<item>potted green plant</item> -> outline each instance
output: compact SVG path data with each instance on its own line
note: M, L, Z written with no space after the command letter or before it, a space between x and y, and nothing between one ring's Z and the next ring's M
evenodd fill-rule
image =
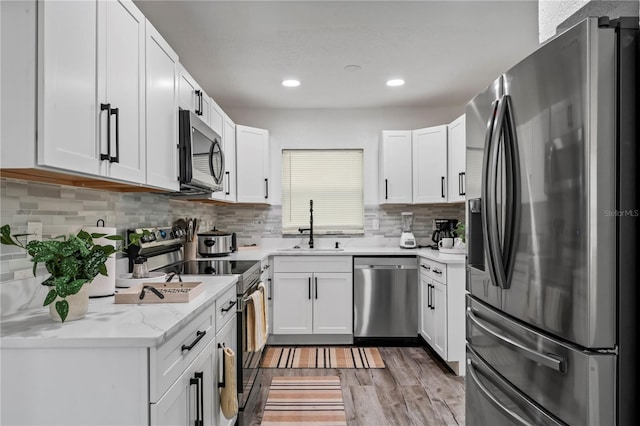
M24 249L32 257L34 277L39 263L44 263L50 276L41 284L50 288L45 298L43 306L48 306L54 302L55 310L62 322L66 320L70 312L69 298L77 294L99 274L107 276L107 269L105 263L109 257L117 251L115 247L108 245L101 245L94 243L94 239L103 237L110 240L122 241L123 237L119 235L109 235L97 233L91 233L81 230L76 234L71 234L44 241L33 240L23 245L19 238L29 234L11 234L11 229L9 225L5 225L0 228L1 237L0 242L5 245L12 245ZM130 234L129 239L131 244L139 244L140 237L145 234ZM78 317L83 317L86 312L86 306L84 312ZM88 303L88 294L84 303Z
M455 235L456 239L460 239L463 245L460 248L464 247L464 244L466 244L466 230L465 225L463 222L459 222L454 230Z

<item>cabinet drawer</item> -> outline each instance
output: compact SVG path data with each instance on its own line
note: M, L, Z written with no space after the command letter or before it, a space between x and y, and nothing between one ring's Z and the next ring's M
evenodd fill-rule
M220 297L215 301L216 323L216 332L220 330L227 322L236 316L237 302L236 289L234 285Z
M421 273L425 273L429 277L434 279L445 285L447 284L447 269L445 264L421 257L419 261Z
M309 255L307 256L274 256L274 272L303 272L307 273L318 272L352 272L352 256L323 256Z
M150 350L150 403L157 402L174 381L182 374L187 367L200 353L215 336L215 315L214 306L212 305L192 320L168 340L157 347Z

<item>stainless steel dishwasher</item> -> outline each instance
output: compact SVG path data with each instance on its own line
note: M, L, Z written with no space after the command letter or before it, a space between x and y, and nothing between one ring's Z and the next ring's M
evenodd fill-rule
M354 338L365 337L385 338L408 337L416 338L418 333L418 281L417 262L415 257L354 257Z

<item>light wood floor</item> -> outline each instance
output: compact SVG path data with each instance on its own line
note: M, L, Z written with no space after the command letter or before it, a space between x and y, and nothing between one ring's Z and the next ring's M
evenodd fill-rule
M252 402L245 412L245 425L259 426L272 377L298 375L302 376L323 375L338 375L341 380L348 426L399 425L463 425L465 420L464 399L464 379L453 374L436 357L422 347L381 347L380 350L386 369L262 369L262 388L253 390L259 393L252 396Z

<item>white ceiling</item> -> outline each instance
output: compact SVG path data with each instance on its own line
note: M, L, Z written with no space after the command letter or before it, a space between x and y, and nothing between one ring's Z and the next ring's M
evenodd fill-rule
M177 52L183 64L209 95L224 108L337 108L461 106L465 104L500 73L538 47L538 16L537 1L282 1L165 1L137 0L136 4ZM390 89L384 83L391 77L405 78L406 86ZM281 80L294 77L303 83L296 89L281 87ZM347 72L343 67L354 64L361 66L361 71Z

